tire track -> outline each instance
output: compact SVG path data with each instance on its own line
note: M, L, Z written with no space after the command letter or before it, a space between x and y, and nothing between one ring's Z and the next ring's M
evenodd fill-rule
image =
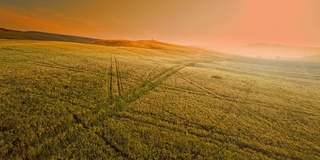
M219 96L218 94L212 92L206 88L201 86L201 85L198 84L189 79L182 75L178 73L176 75L181 78L185 80L191 84L202 90L211 95L215 97L213 98L220 98L218 99L224 98L226 97Z
M106 144L107 145L109 146L123 157L127 159L132 159L128 154L122 151L114 144L102 135L96 132L94 132L97 136L101 138ZM83 128L89 131L92 130L90 129L96 126L87 126L77 115L73 114L74 118L75 119L77 123L82 124Z
M190 65L192 64L190 64L185 66L179 66L181 65L174 66L165 71L160 74L157 75L150 80L144 83L141 87L136 90L133 90L133 92L126 95L128 96L124 97L117 97L111 104L116 103L117 108L121 107L121 109L120 110L116 110L111 116L117 116L117 113L133 102L149 92L157 87L160 83L169 78L169 77L177 72L182 69ZM121 151L117 146L113 144L109 141L102 135L95 132L106 144L107 145L111 147L117 152L121 154L124 158L131 159L128 154ZM82 119L75 114L73 114L74 118L76 121L76 123L82 124L85 129L89 130L94 127L100 125L90 126L89 126L81 120ZM136 92L138 95L131 98L128 98L129 95L135 94ZM128 100L123 103L118 103L119 101L127 99ZM97 116L95 118L97 119L101 116Z
M112 56L111 55L110 60L109 75L109 82L110 80L109 85L109 94L110 96L109 97L111 101L113 98L113 82L112 84L113 80L113 74L112 70L113 70L112 60Z
M238 100L234 99L231 98L224 95L222 95L222 96L212 92L206 88L196 83L184 76L178 73L176 75L181 78L185 80L191 84L204 91L209 94L213 96L213 98L216 98L222 100L227 100L231 102L239 102ZM228 114L229 114L234 106L238 106L236 104L232 103L233 104L235 105L231 105L224 110L225 111L224 115L222 115L219 119L212 127L215 128L219 125L226 119L227 115Z
M161 89L162 88L173 91L184 92L190 94L199 95L200 96L204 96L208 94L201 92L197 92L186 89L171 87L163 85L161 85Z
M225 112L223 116L221 116L217 122L218 123L215 123L213 127L215 128L216 127L222 123L222 121L224 121L229 113L230 113L233 107L235 107L239 108L239 105L236 103L242 103L253 104L264 105L264 104L257 102L241 101L230 97L224 96L226 95L221 95L214 93L207 89L208 88L203 87L195 82L194 82L188 78L178 73L176 75L181 78L187 81L191 84L204 91L209 94L215 96L212 98L216 98L222 100L226 100L230 102L232 102L233 105L230 105L227 109L226 107Z
M99 126L101 125L88 126L80 116L70 110L67 111L73 116L74 121L72 124L72 121L64 131L60 132L53 136L48 139L53 139L51 140L53 141L45 141L42 143L40 143L36 146L48 146L49 149L50 144L53 144L54 142L53 140L55 139L60 139L58 135L62 135L66 133L70 130L74 128L75 128L74 131L84 132L91 132L89 131L93 129L93 127ZM113 143L103 136L103 135L96 132L92 132L92 133L97 135L104 143L112 149L119 155L127 159L132 159L128 154L124 152L118 147ZM62 144L59 151L57 150L51 153L55 154L64 149L68 146L68 145L64 143L60 142ZM75 138L71 140L70 141L68 144L70 144L77 141L76 138ZM75 137L80 137L78 136L80 135L75 132L73 132L74 136ZM79 124L83 127L77 127L77 126ZM40 156L40 155L41 154L37 155Z
M120 74L119 63L115 57L114 56L115 66L116 72L117 82L118 96L119 97L121 98L122 96L122 87L121 78Z
M127 103L131 103L135 101L144 95L148 93L152 90L153 90L157 87L164 81L182 69L188 66L194 65L194 63L189 63L191 64L183 65L177 65L170 68L160 74L159 74L148 80L143 83L142 84L140 87L135 89L130 93L126 95L126 101Z
M226 100L232 102L237 102L232 104L234 104L234 107L240 108L240 107L238 104L239 103L243 103L259 105L264 107L268 107L268 105L264 103L258 102L243 101L222 95L217 94L212 92L206 88L202 86L182 75L178 73L176 73L176 75L183 79L187 81L191 84L195 86L209 94L214 96L214 98L216 98ZM236 141L235 143L238 147L242 149L244 148L248 148L255 151L259 153L261 153L269 157L270 157L270 152L256 146L252 146L243 142L239 141ZM213 127L214 128L222 123L222 121L226 119L227 115L227 114L231 112L232 106L231 106L227 108L225 114L221 117L220 117L218 121ZM272 126L266 122L263 122L262 121L262 120L270 122L258 114L255 116L258 119L263 123L267 124L274 129L280 132L282 132L277 129L276 129ZM285 157L287 156L282 153L278 152L277 154L276 152L277 157ZM245 107L241 107L243 109L244 108L246 109L247 114L249 110L250 109L245 108ZM309 142L311 142L307 140L308 139L304 139L306 140Z
M146 85L151 83L153 81L157 79L161 76L164 75L180 66L181 65L175 65L156 75L151 78L149 78L149 79L142 82L141 83L138 87L134 88L132 88L128 91L125 94L124 92L124 96L122 98L123 100L128 101L129 101L129 97L132 95L134 95L136 91L141 89L145 87Z
M213 136L209 137L205 135L197 133L192 130L188 129L182 129L178 127L173 127L177 125L177 124L170 121L164 120L160 120L164 123L162 124L157 123L159 122L154 122L144 119L127 115L123 115L118 118L120 118L125 119L142 124L155 127L160 128L167 131L181 133L181 134L185 134L196 137L208 143L217 144L217 142L223 144L227 142L234 141L232 144L236 146L241 149L243 149L247 148L253 150L253 151L264 155L270 158L282 158L286 157L286 155L280 152L276 152L274 157L273 155L272 157L272 152L257 146L253 146L247 143L237 140L237 137L234 137L234 135L229 135L231 137L226 139L224 138L218 138L217 136ZM217 132L215 131L211 133L214 133L226 136L226 135L230 134L227 132L219 131ZM166 126L165 123L167 123L172 125L174 126ZM199 128L204 129L206 129L201 126L199 126ZM190 127L194 127L193 124L192 126L188 126ZM141 117L145 117L140 115L139 115ZM291 158L295 158L297 157L293 157Z
M181 117L174 113L167 110L163 112L165 112L174 117L181 120L182 123L178 123L175 121L159 117L156 118L157 120L162 122L167 123L174 126L180 126L182 125L187 128L191 128L200 130L204 130L211 133L214 133L222 135L226 135L226 132L220 131L221 130L216 130L215 127L209 126L203 124L199 124L191 121L185 118ZM153 113L149 114L144 113L140 111L129 110L131 111L127 111L127 113L139 116L141 118L147 118L145 117L151 118L156 116L157 115ZM133 116L127 115L124 116L127 117L131 117ZM189 132L193 130L187 129L185 129ZM232 136L237 136L235 135L229 135ZM135 117L133 117L137 119L139 118Z
M118 75L119 75L118 71L118 67L116 59L111 56L110 59L109 78L110 82L109 83L109 92L111 101L107 104L111 105L114 101L114 99L119 99L119 97L115 98L113 94L114 89L113 86L113 68L114 70L113 63L113 59L115 62L116 72L117 82L119 82L119 81ZM114 144L102 135L96 132L94 132L101 140L105 142L106 145L111 147L115 152L120 154L123 157L127 159L131 159L128 154L122 151ZM81 118L76 114L71 111L68 112L71 113L75 121L75 124L81 124L86 131L87 129L88 133L92 128L96 126L101 126L99 125L88 126L87 123L86 124L82 118ZM92 111L92 115L96 115L94 114L99 111L99 109ZM97 119L101 116L96 116L93 118ZM118 84L118 92L120 88L119 87L119 83Z
M188 66L195 65L192 63L185 65L177 65L173 66L151 78L144 82L139 87L132 90L123 95L118 97L114 97L113 92L114 91L113 84L113 70L116 69L116 77L120 77L119 70L118 61L114 60L116 64L113 64L113 59L111 56L110 60L109 75L109 89L111 101L107 102L105 105L100 107L96 109L92 109L89 113L86 113L86 117L81 118L80 116L70 110L68 112L73 116L74 122L72 126L77 124L81 124L85 130L89 132L95 127L104 126L100 123L96 124L89 123L101 118L105 119L106 118L110 118L116 116L120 116L116 113L118 113L124 109L133 102L137 100L157 87L164 81L182 69ZM118 146L108 139L101 134L96 132L92 132L95 134L103 141L104 141L106 145L113 149L113 150L124 158L128 159L132 159L129 154L122 151ZM106 115L99 115L99 111L100 111L113 105L116 105L116 108ZM117 78L119 83L118 87L119 87L121 93L121 78ZM123 103L117 103L121 101ZM88 120L91 122L86 122ZM121 107L119 110L118 108Z
M157 64L155 68L154 66L154 69L150 71L144 80L145 81L147 81L151 75L159 66L159 64Z
M151 71L149 69L148 71L144 73L141 77L138 78L139 80L144 79L145 82L146 80L148 79L143 77L148 77L150 75ZM158 62L156 65L152 70L153 71L159 66Z
M254 104L269 108L275 108L271 106L269 106L265 103L256 101L255 102L251 101L241 100L234 98L226 96L226 95L215 93L204 87L203 87L195 82L186 77L181 74L177 73L176 75L181 78L185 80L191 84L202 90L207 93L213 96L213 98L216 98L222 100L226 100L232 102L241 103Z

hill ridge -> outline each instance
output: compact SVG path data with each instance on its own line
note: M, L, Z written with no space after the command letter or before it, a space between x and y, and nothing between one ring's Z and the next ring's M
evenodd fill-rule
M23 31L8 29L4 28L0 28L0 39L8 39L27 40L37 40L56 41L72 42L83 43L92 43L99 39L85 37L79 36L67 35L55 33L42 32L38 31Z

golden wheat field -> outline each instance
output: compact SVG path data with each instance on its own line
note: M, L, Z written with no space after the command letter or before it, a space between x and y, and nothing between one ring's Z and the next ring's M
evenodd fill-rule
M161 44L147 48L143 43L130 46L106 46L94 44L83 44L64 42L54 42L19 40L0 40L0 159L167 159L320 159L320 62L265 60L231 56L189 47Z

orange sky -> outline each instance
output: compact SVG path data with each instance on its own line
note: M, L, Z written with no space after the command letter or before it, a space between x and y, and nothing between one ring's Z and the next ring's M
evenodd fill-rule
M320 0L235 0L231 1L215 0L203 0L199 1L191 0L97 0L25 0L1 0L0 5L0 27L12 29L42 31L85 36L107 39L149 39L153 38L162 41L190 45L235 45L260 42L275 43L298 46L320 46Z

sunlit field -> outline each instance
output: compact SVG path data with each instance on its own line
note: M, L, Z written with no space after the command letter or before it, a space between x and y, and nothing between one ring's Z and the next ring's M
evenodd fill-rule
M193 48L165 44L154 41L124 45L105 46L97 44L79 44L75 43L14 40L0 40L0 159L113 159L320 159L320 62L267 60L230 56Z

